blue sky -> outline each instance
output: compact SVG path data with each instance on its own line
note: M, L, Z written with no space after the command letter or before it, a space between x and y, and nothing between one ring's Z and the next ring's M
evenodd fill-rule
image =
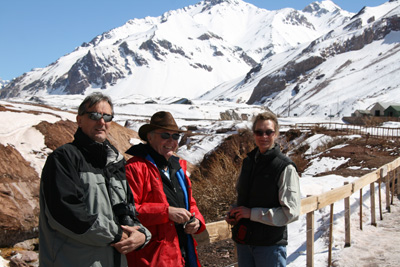
M0 2L0 78L7 80L17 77L34 68L42 68L52 63L62 56L72 51L84 42L88 42L96 36L126 23L129 19L138 18L143 18L147 16L159 16L168 11L194 4L201 0L114 0L71 0L67 1L55 0L5 0ZM273 10L290 7L300 10L314 1L310 0L281 0L277 1L263 0L244 0L258 7ZM357 12L364 6L375 6L385 3L385 0L333 0L338 5L349 12Z

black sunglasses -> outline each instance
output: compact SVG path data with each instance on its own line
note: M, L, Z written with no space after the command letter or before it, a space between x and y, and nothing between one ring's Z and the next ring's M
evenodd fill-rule
M261 136L260 137L264 135L264 133L268 136L272 135L272 134L276 132L272 130L261 131L263 130L254 130L254 134L257 136Z
M85 114L88 114L90 119L93 120L98 121L102 118L103 118L105 122L109 122L112 121L113 117L113 115L107 114L103 114L96 112L85 112Z
M166 140L170 138L171 136L173 140L178 140L180 138L180 134L176 133L172 134L164 132L163 133L155 132L153 133L160 134L161 136L161 138Z

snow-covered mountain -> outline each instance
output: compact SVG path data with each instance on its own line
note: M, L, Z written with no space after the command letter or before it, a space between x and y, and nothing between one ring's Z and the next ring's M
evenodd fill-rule
M2 88L7 84L10 82L8 80L4 80L0 78L0 91L1 89Z
M238 79L221 85L201 97L205 99L217 99L235 101L246 100L250 104L262 104L279 114L304 116L313 115L349 115L356 109L365 109L369 108L378 101L389 102L400 102L400 72L400 1L390 1L380 6L373 8L365 7L348 21L309 43L300 44L292 49L272 56L265 60L242 79ZM305 11L314 6L312 3Z
M45 68L33 70L15 79L0 91L0 98L20 97L24 98L39 97L55 94L86 94L100 89L114 98L135 99L139 96L155 99L177 97L213 101L225 100L237 103L261 104L280 114L311 115L317 113L349 115L355 109L365 109L374 102L393 98L390 94L400 90L400 79L396 73L400 67L398 50L400 22L399 0L392 0L376 8L365 8L355 15L343 10L330 0L312 3L300 11L289 8L273 11L258 8L241 0L204 0L195 5L165 13L161 16L130 20L125 25L107 32L82 45Z

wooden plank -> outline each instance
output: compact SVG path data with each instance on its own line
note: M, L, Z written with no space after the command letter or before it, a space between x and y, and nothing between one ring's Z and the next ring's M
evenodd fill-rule
M391 162L386 165L389 165L389 171L391 171L399 167L400 165L400 157Z
M352 195L354 191L353 190L353 184L349 184L331 190L331 191L326 192L318 196L318 209L320 209L326 206L333 204L333 203L343 199Z
M199 234L197 234L193 235L193 236L199 244L210 243L216 242L216 241L229 239L231 236L231 227L224 219L223 221L219 221L206 224L206 230Z
M318 200L317 196L310 196L301 200L301 214L305 214L318 209Z
M353 182L354 186L354 192L355 192L372 183L376 181L380 178L380 169L379 169L375 171L367 174L358 179Z

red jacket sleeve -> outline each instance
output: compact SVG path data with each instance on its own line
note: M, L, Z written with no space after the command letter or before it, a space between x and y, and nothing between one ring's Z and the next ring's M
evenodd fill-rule
M136 208L138 213L138 217L142 224L148 226L165 223L169 221L168 214L168 209L169 205L163 192L162 184L161 180L156 179L161 179L160 175L156 167L152 166L150 162L136 160L133 158L128 161L126 168L126 176L133 193Z
M197 234L203 232L206 228L205 222L204 218L200 212L197 206L197 204L192 194L192 187L191 182L189 178L186 173L187 168L187 164L185 160L180 160L180 164L183 170L184 171L188 186L189 199L190 211L192 214L195 213L195 216L201 223L200 227L196 233Z

